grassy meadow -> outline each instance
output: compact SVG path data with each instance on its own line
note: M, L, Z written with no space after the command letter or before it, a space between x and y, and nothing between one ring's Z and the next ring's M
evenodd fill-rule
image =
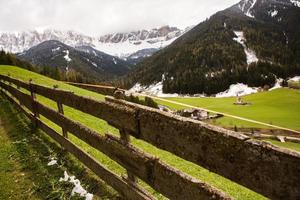
M243 97L243 101L251 103L251 105L242 106L232 104L236 101L236 97L222 98L165 98L169 100L215 111L237 116L266 123L296 130L300 130L300 91L298 90L283 88L249 95ZM214 124L220 125L226 127L233 127L235 126L243 128L266 128L265 126L239 120L228 117L223 117L214 121ZM162 101L156 101L160 104L166 105L172 109L181 109L186 107Z

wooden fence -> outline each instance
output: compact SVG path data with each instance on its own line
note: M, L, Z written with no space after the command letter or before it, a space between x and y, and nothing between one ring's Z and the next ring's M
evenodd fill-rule
M79 83L69 82L65 82L68 84L85 89L96 92L101 94L113 96L114 92L118 90L125 92L125 90L118 88L110 86L96 85L87 84Z
M201 181L187 175L173 168L154 156L145 153L131 145L128 139L130 135L147 142L159 148L170 152L184 159L195 163L272 199L300 199L300 154L273 146L267 143L255 140L239 133L220 128L201 122L177 116L157 110L109 97L104 101L99 101L77 95L72 92L49 88L31 83L27 83L7 76L0 76L0 86L7 97L14 103L40 128L59 143L123 196L128 199L155 199L150 194L136 184L136 176L144 181L155 190L170 199L230 199L232 198L217 189ZM106 121L120 130L120 138L108 134L104 136L63 115L63 104ZM67 136L70 133L108 156L126 169L128 176L124 178L118 176L104 167L97 161L70 141ZM35 99L36 93L57 102L58 112L42 104ZM63 128L63 135L56 132L39 119L40 114ZM31 91L31 96L17 89L21 88ZM24 108L25 107L32 112L27 112Z

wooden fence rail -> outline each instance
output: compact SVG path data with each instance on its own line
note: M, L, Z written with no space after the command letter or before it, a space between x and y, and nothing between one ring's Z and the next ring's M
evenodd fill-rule
M11 94L31 111L35 105L38 113L51 120L90 145L104 153L124 167L129 173L142 179L156 190L171 199L207 199L211 198L222 199L228 199L229 197L212 187L200 181L186 175L172 168L154 157L144 153L134 147L127 142L111 136L102 136L86 127L43 105L10 85L3 83L6 81L53 100L104 120L126 133L150 143L157 147L168 151L187 160L191 161L268 197L274 199L295 199L300 197L300 154L275 147L267 143L254 140L242 134L209 125L205 123L177 116L146 107L107 97L105 102L79 96L71 92L53 89L34 84L28 84L22 81L5 76L0 76L0 86Z
M71 85L85 89L96 92L102 94L106 95L113 96L114 92L117 90L121 90L125 92L126 91L115 87L110 86L106 86L94 85L78 83L70 82L65 82Z

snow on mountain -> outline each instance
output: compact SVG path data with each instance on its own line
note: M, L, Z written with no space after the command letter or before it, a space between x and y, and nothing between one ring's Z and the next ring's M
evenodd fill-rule
M298 0L290 0L291 3L298 7L300 7L300 1Z
M264 0L241 0L237 5L240 10L247 16L253 18L255 18L256 13L257 15L257 10L264 4L268 1ZM281 6L283 6L283 8L287 8L284 6L293 6L300 7L300 0L270 0L269 3L270 1L269 7L273 7L273 11L270 11L269 14L272 18L273 17L277 16L278 12L279 11L275 9L277 8L279 4ZM281 21L282 19L280 18L277 20ZM277 6L275 5L276 4L277 4Z
M130 55L143 49L149 49L153 48L158 49L162 48L170 44L184 33L185 31L179 29L174 27L165 26L158 29L146 30L139 31L127 33L123 33L111 34L100 37L99 42L96 47L98 49L109 54L120 57L127 57Z
M69 50L62 51L67 54L65 55L64 58L67 62L68 63L73 60L69 57ZM59 48L59 47L58 46L58 48Z
M252 10L255 5L257 0L244 0L239 3L239 7L245 15L249 17L254 18L254 16L252 12Z
M78 46L93 45L95 39L91 37L78 33L74 31L63 31L48 29L40 29L36 30L27 31L19 32L0 32L0 49L10 52L15 53L19 53L24 51L45 41L52 40L56 40L73 47Z
M241 31L234 31L234 32L237 37L238 38L233 38L233 40L239 43L243 46L245 54L246 54L247 59L247 63L248 65L254 62L257 62L258 60L258 59L254 51L248 48L245 43L246 41L245 36L244 38L244 33Z
M128 40L124 42L116 43L98 43L96 47L95 48L99 50L107 53L121 58L125 58L131 55L132 54L144 49L148 49L152 48L159 49L167 46L173 42L173 41L178 38L169 39L171 40L166 40L162 37L163 38L157 38L157 40L156 41L152 43L148 40L142 40L138 42L135 42Z
M164 27L148 30L144 30L127 33L120 33L110 34L98 37L92 37L73 31L62 31L43 28L29 31L17 32L0 32L0 49L14 53L19 53L24 51L45 41L52 40L57 40L71 47L84 46L90 46L105 53L123 58L125 58L130 55L144 49L148 49L152 48L159 49L164 47L170 44L184 33L187 30L181 30L175 27L164 26Z

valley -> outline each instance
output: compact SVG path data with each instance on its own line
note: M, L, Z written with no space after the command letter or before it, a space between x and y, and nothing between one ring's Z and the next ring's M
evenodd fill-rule
M241 97L246 102L252 103L249 105L233 105L236 101L237 97L221 98L177 98L165 98L168 100L202 108L237 116L262 122L272 125L275 125L296 130L300 130L299 122L300 120L299 115L300 109L294 105L300 105L300 91L286 88L282 88L267 92L262 92ZM217 125L233 128L235 126L242 128L260 127L260 126L248 122L244 122L227 117L226 117L215 120L214 123ZM185 106L176 105L158 100L159 103L167 106L173 109L181 109Z

